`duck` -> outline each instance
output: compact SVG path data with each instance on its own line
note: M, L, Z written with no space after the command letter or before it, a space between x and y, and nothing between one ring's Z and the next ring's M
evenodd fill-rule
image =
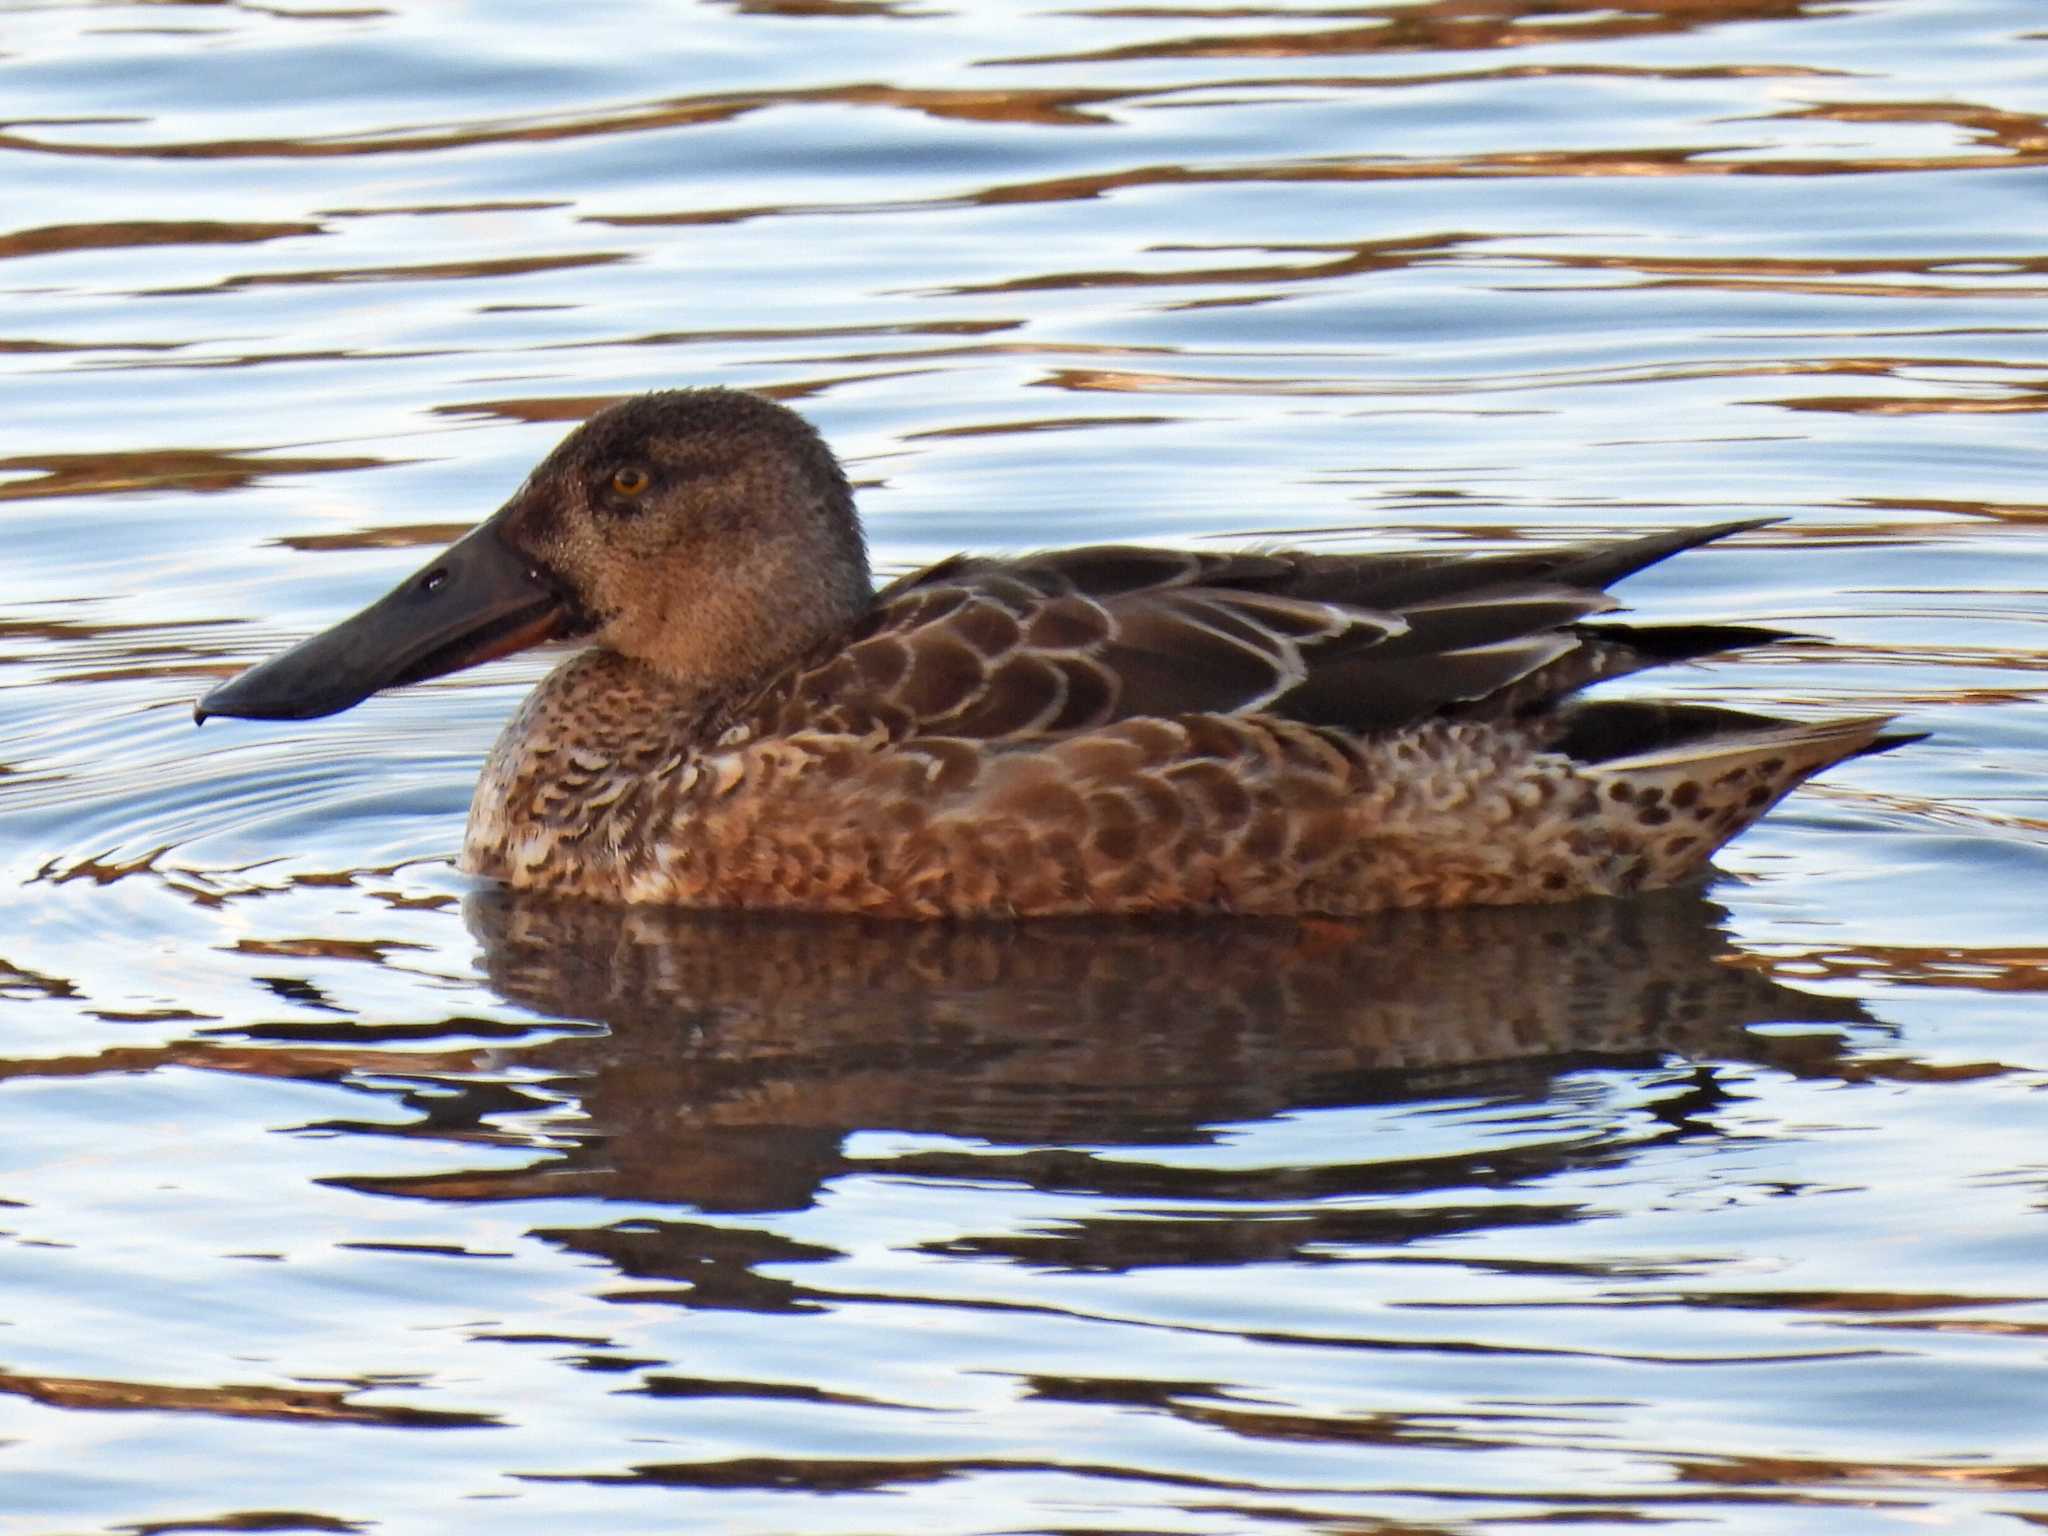
M957 555L875 588L848 475L818 432L791 408L751 392L705 386L647 393L599 409L549 453L497 511L367 609L206 692L194 719L307 720L549 640L581 642L525 699L487 757L469 814L459 867L510 888L607 903L969 920L1157 913L1342 918L1385 909L1550 902L1629 894L1701 879L1714 852L1816 772L1917 739L1880 714L1800 722L1696 703L1586 696L1591 684L1791 638L1753 625L1617 622L1610 586L1656 563L1777 520L1751 519L1496 554L1201 551L1105 544L1009 557Z

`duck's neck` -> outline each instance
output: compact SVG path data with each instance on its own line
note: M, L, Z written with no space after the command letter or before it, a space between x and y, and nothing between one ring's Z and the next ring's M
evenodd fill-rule
M633 604L609 618L596 635L596 644L639 661L679 686L737 697L752 694L798 659L852 628L873 605L873 590L855 526L848 524L852 548L835 553L813 548L809 540L765 544L748 551L745 570L725 571L716 583L697 580L695 571L685 572L693 584L678 590L674 571L653 571Z

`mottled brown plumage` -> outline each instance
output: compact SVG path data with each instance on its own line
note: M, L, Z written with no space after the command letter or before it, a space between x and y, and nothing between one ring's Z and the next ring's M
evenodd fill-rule
M728 390L648 395L605 410L565 440L493 520L352 625L404 640L359 679L334 682L372 641L344 626L208 696L202 713L322 713L349 691L430 676L555 632L593 640L534 691L493 750L471 810L463 867L512 885L622 902L849 911L911 917L1198 911L1304 914L1606 896L1679 882L1804 778L1844 758L1897 743L1879 717L1800 725L1706 708L1581 700L1577 691L1604 678L1778 638L1772 630L1603 624L1608 584L1672 554L1756 525L1737 523L1498 557L1201 554L1108 546L1003 560L956 557L870 594L858 524L843 473L807 423L778 405ZM450 589L481 614L472 624L422 620ZM322 672L317 709L292 684L310 668Z

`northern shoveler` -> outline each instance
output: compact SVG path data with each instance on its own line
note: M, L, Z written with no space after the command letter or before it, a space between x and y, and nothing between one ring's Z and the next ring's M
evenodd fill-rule
M1592 623L1617 607L1606 587L1670 555L1759 525L1751 520L1507 555L1204 553L1104 545L1008 559L957 556L874 591L848 479L818 433L785 406L729 389L644 394L600 411L553 450L498 512L369 609L207 693L196 717L309 718L554 637L589 641L533 691L491 752L471 808L462 867L509 884L616 902L822 910L919 917L1190 911L1341 915L1393 907L1548 901L1666 886L1698 874L1711 853L1811 774L1901 742L1881 716L1799 724L1695 705L1581 699L1579 689L1604 678L1785 638L1755 627Z

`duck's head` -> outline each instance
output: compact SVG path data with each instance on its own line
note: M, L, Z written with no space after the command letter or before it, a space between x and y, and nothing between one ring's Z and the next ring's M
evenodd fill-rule
M496 513L369 608L207 693L196 706L195 717L308 718L339 712L382 689L435 677L553 638L587 638L705 692L742 687L857 618L872 598L864 547L847 480L822 438L797 414L761 397L721 388L647 394L607 407L567 436Z

